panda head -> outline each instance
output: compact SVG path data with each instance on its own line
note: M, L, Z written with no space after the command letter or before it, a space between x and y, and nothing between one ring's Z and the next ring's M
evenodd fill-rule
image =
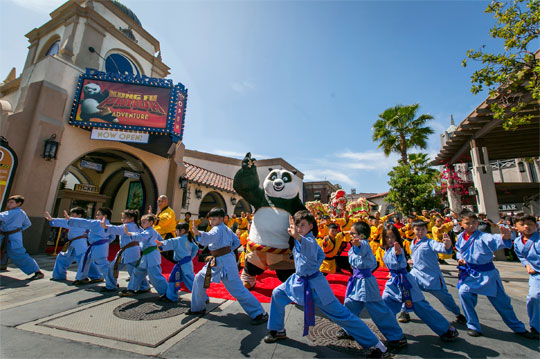
M265 193L270 197L274 197L287 199L291 199L295 197L299 194L301 187L301 183L298 177L295 176L291 171L279 169L274 169L270 168L269 170L270 172L264 181L263 185Z
M83 90L84 92L85 98L92 97L93 97L100 94L101 93L101 89L99 85L95 83L89 83L85 85Z

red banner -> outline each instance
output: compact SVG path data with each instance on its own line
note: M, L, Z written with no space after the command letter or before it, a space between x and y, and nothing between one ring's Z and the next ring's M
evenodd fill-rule
M77 121L87 122L108 123L121 125L165 129L167 124L168 109L172 88L166 88L91 79L84 79L74 121L75 126Z

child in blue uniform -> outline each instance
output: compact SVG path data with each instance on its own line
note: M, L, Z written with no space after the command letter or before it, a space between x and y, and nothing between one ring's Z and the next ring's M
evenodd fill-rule
M140 229L137 223L139 222L139 211L126 209L122 214L122 221L123 225L117 226L111 225L107 226L106 233L120 236L120 249L117 253L115 258L109 265L106 277L106 286L101 291L118 291L118 286L117 279L119 271L125 266L130 276L130 280L134 278L133 274L135 267L141 256L141 248L138 241L134 241L131 236L125 233L124 226L130 233L139 233ZM145 277L141 283L139 293L150 292L150 286Z
M91 283L104 282L104 276L107 272L109 263L107 258L108 256L109 243L115 239L114 235L106 233L101 226L102 221L108 224L112 213L110 209L104 207L98 209L94 220L79 218L71 218L64 210L64 215L67 221L67 225L71 228L76 228L88 230L88 241L89 245L83 257L82 262L78 269L75 280L72 284L76 285L81 285Z
M383 231L383 245L386 251L383 260L385 264L390 271L391 277L387 282L383 294L383 300L394 315L400 312L403 303L405 303L407 308L413 310L418 317L422 320L444 341L455 341L459 334L458 331L438 312L426 301L416 282L407 270L407 264L402 246L402 240L396 227L391 224L387 224Z
M407 341L394 315L383 302L377 282L371 272L377 268L377 262L370 245L369 241L371 230L368 224L364 222L358 222L353 224L350 231L352 247L348 254L350 264L353 269L353 274L350 278L347 287L346 296L344 304L352 313L358 316L362 311L365 306L372 319L387 340L386 346L390 349L398 349L407 345ZM352 338L342 329L338 334L338 339L347 339Z
M535 217L530 215L526 215L516 219L516 228L521 235L514 240L514 249L523 266L525 266L529 276L529 292L527 298L527 310L530 322L532 336L539 338L540 326L540 237L538 231L538 226Z
M484 233L478 230L479 221L476 215L471 212L463 212L461 224L464 230L458 237L456 244L459 274L458 288L461 304L467 320L467 333L471 336L476 337L481 335L481 327L475 309L478 294L485 295L501 316L506 325L520 336L529 337L530 333L525 329L524 325L516 316L512 308L510 297L506 294L498 272L493 263L493 253L499 249L511 247L511 235L510 230L504 227L500 227L501 234L492 234Z
M194 276L194 272L192 259L197 255L199 247L194 243L194 239L189 227L189 223L184 222L176 225L176 237L167 240L155 242L161 251L174 251L174 257L175 265L169 276L167 294L162 301L178 301L178 292L183 281L188 290L192 291Z
M207 258L207 263L196 275L193 283L192 298L190 314L204 314L205 310L206 297L206 289L210 281L216 283L222 282L229 293L236 298L241 306L252 320L252 324L256 325L264 323L268 320L268 316L260 303L243 285L237 268L235 254L232 252L241 245L237 236L223 223L225 214L224 210L220 208L212 208L208 214L209 222L212 227L209 232L200 232L195 226L193 229L194 236L198 236L198 243L209 248L211 256Z
M79 267L82 266L82 259L88 247L87 241L88 237L87 230L83 228L70 227L67 220L63 218L52 218L49 212L45 212L45 219L47 219L51 227L68 228L68 241L69 241L67 250L63 250L57 255L53 271L51 280L55 281L66 280L67 272L67 268L73 263L74 259ZM85 210L80 207L75 207L70 210L70 218L84 218L86 214Z
M8 198L7 205L7 211L0 212L0 232L1 240L0 253L5 250L8 256L14 264L26 274L35 274L28 280L33 280L42 279L44 276L35 260L28 254L23 246L23 239L22 232L32 225L24 210L20 208L24 202L24 197L20 195L15 195Z
M129 283L127 289L119 293L120 296L134 296L142 287L147 275L148 275L150 282L154 287L160 296L166 295L167 287L167 282L161 271L161 256L155 242L161 238L160 234L152 227L157 218L153 215L149 214L141 217L141 226L144 230L140 232L130 232L128 226L124 224L124 231L126 235L130 236L131 241L139 241L142 248L142 255L136 263ZM109 225L107 230L109 230Z
M318 229L316 220L309 211L304 210L296 213L290 221L289 235L294 238L293 253L296 271L286 281L273 290L270 308L270 316L268 324L269 334L263 339L267 343L272 343L278 340L287 338L284 326L285 307L292 302L304 306L304 335L308 335L309 327L315 325L314 304L330 319L342 327L364 348L373 348L370 353L370 357L380 357L386 354L387 350L384 345L362 320L339 302L333 293L326 279L319 270L321 263L325 258L325 254L315 239Z
M438 253L451 254L453 250L451 240L446 232L443 236L443 242L438 242L427 237L427 223L421 220L415 220L412 224L413 230L415 237L410 245L413 264L410 274L415 280L421 290L430 293L438 299L444 306L448 310L456 315L456 321L462 324L466 324L466 319L461 313L460 309L447 289L444 279L440 270Z

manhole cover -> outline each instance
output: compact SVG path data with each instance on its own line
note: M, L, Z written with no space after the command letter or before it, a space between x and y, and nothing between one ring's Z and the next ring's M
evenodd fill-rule
M308 336L311 341L320 346L324 346L337 351L349 354L363 356L370 351L368 351L363 349L355 340L337 339L337 333L341 327L326 318L318 317L317 315L316 319L315 326L310 328ZM374 324L370 322L364 322L380 339L384 340L382 335Z
M146 298L128 302L116 307L113 312L115 316L122 319L138 321L143 321L163 319L183 314L185 314L191 306L187 303L180 302L174 303L159 302L156 298Z

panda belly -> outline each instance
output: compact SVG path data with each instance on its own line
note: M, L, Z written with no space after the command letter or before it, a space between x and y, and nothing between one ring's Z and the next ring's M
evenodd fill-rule
M90 114L95 114L101 112L98 108L99 103L97 100L93 99L85 99L82 101L81 108L81 113Z
M282 209L269 207L263 207L258 209L254 215L249 234L249 240L255 243L276 248L289 248L289 244L288 242L290 237L287 231L289 227L289 212Z

